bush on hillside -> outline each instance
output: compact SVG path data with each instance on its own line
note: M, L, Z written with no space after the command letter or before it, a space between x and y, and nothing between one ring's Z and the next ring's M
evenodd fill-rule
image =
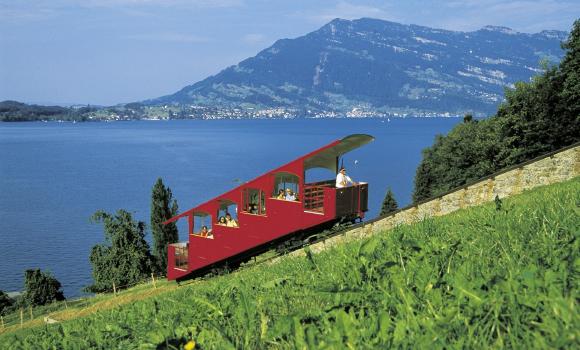
M61 289L61 283L48 272L43 272L39 269L29 269L25 271L25 290L21 300L23 304L27 305L38 306L45 305L57 301L63 301L65 298Z
M7 295L4 291L0 290L0 315L3 315L7 313L11 308L14 304L14 300Z
M92 249L89 259L93 269L92 273L94 284L85 289L90 292L98 292L113 291L113 282L117 288L137 283L147 277L152 271L152 260L148 245L145 239L145 224L141 222L135 222L129 212L121 209L114 215L101 211L96 212L91 219L95 222L102 222L104 226L106 244L96 244Z

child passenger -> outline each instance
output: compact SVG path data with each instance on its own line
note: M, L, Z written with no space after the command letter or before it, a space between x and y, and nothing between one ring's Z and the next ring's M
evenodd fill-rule
M284 189L279 189L279 190L278 194L276 198L282 200L286 199L285 198L285 194Z
M238 223L233 219L229 213L227 213L225 217L226 222L226 226L229 227L238 227Z

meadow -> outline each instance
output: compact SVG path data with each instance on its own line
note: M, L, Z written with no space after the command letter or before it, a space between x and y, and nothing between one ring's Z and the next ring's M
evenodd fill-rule
M511 198L390 230L364 240L349 242L318 254L307 253L305 257L288 257L275 262L249 266L228 274L189 283L146 298L137 298L129 303L97 310L85 316L59 323L14 330L0 335L0 349L39 349L50 348L83 349L92 348L155 349L193 347L200 349L301 349L448 348L580 348L580 317L578 312L580 260L580 177L573 180L532 190Z

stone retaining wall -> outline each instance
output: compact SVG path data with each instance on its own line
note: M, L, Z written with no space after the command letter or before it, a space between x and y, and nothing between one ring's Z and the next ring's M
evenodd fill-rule
M398 225L414 223L429 217L445 215L463 208L479 205L494 200L496 196L503 198L518 194L535 187L566 181L580 175L580 145L576 144L559 152L548 155L498 173L466 186L452 191L439 197L405 208L388 216L369 221L343 233L310 246L311 251L315 253L350 240L364 238L382 231L388 230ZM303 249L292 252L290 255L305 255Z

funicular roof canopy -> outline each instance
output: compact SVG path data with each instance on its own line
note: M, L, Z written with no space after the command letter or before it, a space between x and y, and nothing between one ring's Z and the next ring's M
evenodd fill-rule
M324 168L337 173L338 171L338 165L337 158L374 140L374 137L364 134L352 134L342 139L335 145L325 149L309 157L304 160L304 170L315 168Z

